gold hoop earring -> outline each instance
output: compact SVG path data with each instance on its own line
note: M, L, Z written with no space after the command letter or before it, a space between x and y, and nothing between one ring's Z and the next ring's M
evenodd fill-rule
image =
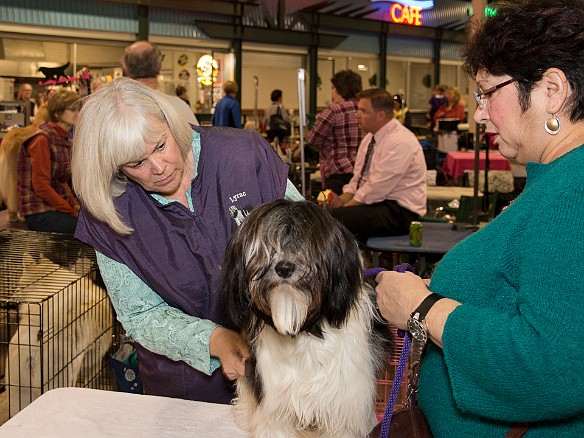
M560 122L558 118L554 115L553 115L545 122L544 127L547 133L551 135L555 135L559 132L560 128Z

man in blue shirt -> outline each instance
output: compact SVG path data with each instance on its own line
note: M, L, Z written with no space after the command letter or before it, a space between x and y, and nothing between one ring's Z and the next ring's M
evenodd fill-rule
M227 81L224 86L223 89L225 96L217 102L214 113L212 117L212 124L215 126L225 126L229 127L242 128L241 121L241 115L239 102L235 99L238 89L238 84L232 81Z

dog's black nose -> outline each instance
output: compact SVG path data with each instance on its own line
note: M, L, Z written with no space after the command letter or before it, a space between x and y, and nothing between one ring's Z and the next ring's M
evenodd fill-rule
M284 279L288 278L294 271L295 267L293 263L286 261L281 261L276 264L275 269L275 270L278 275L279 276Z

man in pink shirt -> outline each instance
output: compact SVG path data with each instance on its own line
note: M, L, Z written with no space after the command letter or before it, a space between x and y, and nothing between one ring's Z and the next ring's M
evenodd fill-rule
M340 196L334 195L330 204L332 215L341 221L364 244L368 237L408 234L410 223L426 213L426 164L421 146L414 134L393 118L393 100L391 95L384 90L376 88L365 90L359 94L357 117L359 127L367 132L359 147L355 163L354 174L349 183L343 187L343 192Z

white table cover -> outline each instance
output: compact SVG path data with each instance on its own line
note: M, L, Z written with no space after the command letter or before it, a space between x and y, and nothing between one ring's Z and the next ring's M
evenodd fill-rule
M231 413L231 406L169 398L81 388L60 388L48 391L3 425L0 429L0 438L29 438L33 437L86 438L120 437L127 438L164 438L168 437L209 438L231 438L248 437L234 423Z

